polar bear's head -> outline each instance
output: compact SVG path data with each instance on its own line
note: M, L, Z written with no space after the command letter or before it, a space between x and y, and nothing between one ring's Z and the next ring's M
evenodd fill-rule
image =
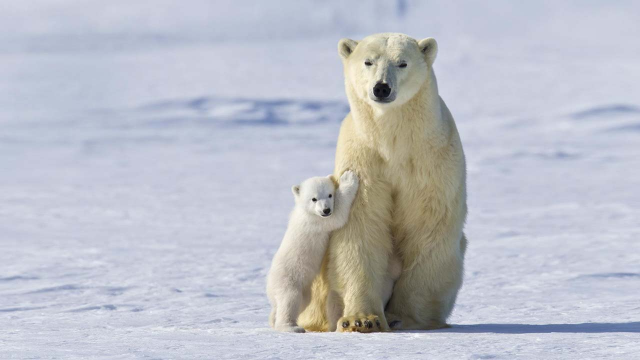
M309 213L324 217L330 216L333 212L336 186L331 175L324 177L316 177L310 178L304 181L299 185L293 186L292 189L296 202L296 206L304 210Z
M403 34L391 33L372 35L358 42L350 39L341 39L338 45L339 53L343 61L347 91L375 107L382 109L403 104L409 100L418 92L429 76L430 69L437 55L437 44L434 38L429 38L418 41Z

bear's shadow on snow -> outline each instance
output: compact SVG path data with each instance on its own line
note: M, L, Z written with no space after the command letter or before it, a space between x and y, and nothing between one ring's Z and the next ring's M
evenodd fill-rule
M586 323L564 324L486 324L460 325L454 325L449 329L436 330L439 332L464 333L486 333L509 334L557 333L640 333L640 322L628 322L626 323Z

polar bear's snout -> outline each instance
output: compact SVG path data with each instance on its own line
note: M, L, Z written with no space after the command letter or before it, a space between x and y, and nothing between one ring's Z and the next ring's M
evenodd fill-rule
M324 217L332 215L331 214L331 209L329 208L325 208L324 210L323 208L323 212L322 216Z
M373 88L372 92L374 97L373 99L374 101L385 102L390 102L394 100L391 96L392 90L389 84L382 82L378 82Z

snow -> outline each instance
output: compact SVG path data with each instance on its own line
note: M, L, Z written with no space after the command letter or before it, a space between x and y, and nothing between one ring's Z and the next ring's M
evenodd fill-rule
M0 12L0 323L0 358L138 358L269 359L358 357L371 358L505 358L631 358L640 354L640 247L640 101L640 48L637 44L640 5L630 1L594 2L414 2L281 1L277 3L240 1L161 1L147 2L80 0L37 1L4 3ZM266 272L284 232L292 202L290 186L308 177L331 173L339 123L348 110L336 46L338 39L391 30L438 38L440 51L435 67L441 94L456 118L468 161L469 217L466 229L469 240L465 281L448 330L375 334L281 334L267 328L268 304L264 291Z

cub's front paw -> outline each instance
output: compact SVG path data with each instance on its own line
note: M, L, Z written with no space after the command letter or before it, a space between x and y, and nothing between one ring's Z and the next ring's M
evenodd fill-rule
M380 319L377 315L358 315L354 316L349 316L343 317L338 320L337 329L340 332L358 332L362 333L379 332L388 331L389 329L384 319Z
M305 329L299 326L282 325L280 326L275 327L275 330L283 332L296 333L305 333Z
M339 185L342 187L352 187L357 190L359 179L355 172L354 172L350 170L346 170L341 176L339 181Z

